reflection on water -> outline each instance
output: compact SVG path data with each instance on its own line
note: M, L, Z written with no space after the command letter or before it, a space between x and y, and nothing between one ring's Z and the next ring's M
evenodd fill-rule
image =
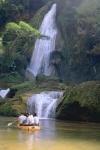
M13 118L4 118L0 117L0 150L46 150L44 149L49 150L100 150L100 128L99 126L100 124L96 124L90 123L91 124L81 123L68 123L51 120L41 120L41 130L39 131L34 132L30 132L22 130L20 130L14 127L8 128L7 127L7 123L12 121L11 120L9 120Z

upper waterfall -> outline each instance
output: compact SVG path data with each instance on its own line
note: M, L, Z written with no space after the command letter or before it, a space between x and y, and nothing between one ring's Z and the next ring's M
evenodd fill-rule
M35 43L35 45L32 56L30 64L28 68L27 67L27 71L31 73L33 76L37 76L39 74L43 74L47 76L49 76L53 74L54 74L54 69L51 63L50 62L50 55L55 49L55 44L57 33L56 20L55 22L56 16L56 4L53 4L51 8L47 14L45 15L42 23L39 30L41 34L46 36L50 38L46 39L37 39Z

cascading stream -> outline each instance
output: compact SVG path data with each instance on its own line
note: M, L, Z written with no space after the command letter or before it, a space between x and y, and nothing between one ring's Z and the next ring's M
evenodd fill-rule
M8 89L5 90L1 89L0 92L0 96L1 98L5 98L10 91L9 87Z
M40 119L41 118L54 118L55 116L55 112L57 105L58 105L63 94L63 92L51 91L47 92L42 92L39 94L33 94L33 96L29 98L27 104L28 108L28 112L32 113L32 115L35 111L36 112Z
M38 74L44 74L42 75L48 76L53 75L55 71L53 66L50 61L50 55L55 49L55 44L57 33L56 20L55 22L56 16L56 4L53 4L51 8L47 14L45 15L42 23L39 30L41 34L46 36L49 38L41 39L37 39L35 45L32 56L30 64L28 68L27 67L27 72L31 73L35 78Z

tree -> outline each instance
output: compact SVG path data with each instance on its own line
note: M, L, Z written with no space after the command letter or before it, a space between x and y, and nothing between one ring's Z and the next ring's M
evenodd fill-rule
M43 6L43 1L41 0L25 0L27 1L23 0L0 0L0 25L1 27L7 23L9 20L9 22L12 21L25 20L29 20L39 8Z
M31 50L32 50L34 45L34 41L36 37L40 37L40 35L39 31L35 29L31 26L25 22L21 21L18 24L13 22L9 23L6 25L6 29L3 35L3 40L4 52L2 64L2 72L6 72L17 71L21 73L26 67L28 63L28 61L31 55Z

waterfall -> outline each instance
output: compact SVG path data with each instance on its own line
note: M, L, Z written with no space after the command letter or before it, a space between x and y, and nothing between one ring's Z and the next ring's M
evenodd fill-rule
M28 68L27 67L27 72L31 73L32 75L36 77L38 74L42 74L46 76L49 76L54 74L54 70L53 66L50 62L50 55L55 49L55 44L57 33L56 20L55 22L56 16L56 4L53 4L51 8L47 14L45 15L42 23L39 30L41 34L46 36L49 38L41 39L37 39L35 43L35 45L32 56L30 64Z
M8 89L5 90L1 89L0 92L0 96L1 98L5 98L10 91L9 87Z
M53 91L49 91L47 92L42 92L38 94L33 94L31 98L30 96L27 103L28 108L28 112L32 113L32 115L35 111L36 112L40 119L41 118L54 118L55 114L55 112L57 105L58 105L63 94L63 92Z

